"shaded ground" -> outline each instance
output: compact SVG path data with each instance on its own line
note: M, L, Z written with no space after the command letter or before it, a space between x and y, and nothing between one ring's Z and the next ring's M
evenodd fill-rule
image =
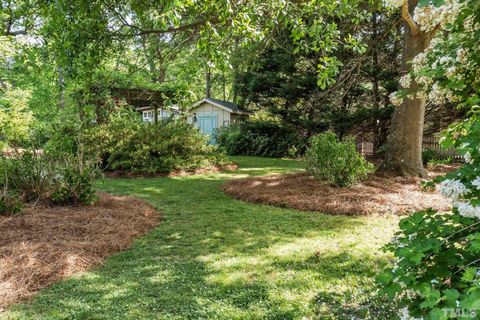
M102 262L104 258L115 252L127 249L131 244L133 239L148 232L158 225L159 217L156 211L144 201L131 197L119 197L101 193L100 199L95 205L86 207L50 207L38 206L34 208L27 208L19 215L11 217L0 217L0 310L10 304L28 296L62 278L76 274Z
M237 199L257 203L261 203L307 211L315 211L333 214L358 215L383 214L406 214L428 208L433 208L441 211L451 208L451 202L435 191L426 191L421 189L420 184L421 180L416 178L384 177L370 176L365 182L349 187L340 188L321 183L305 173L277 175L262 177L253 177L229 181L221 187L226 193ZM446 170L443 166L436 171L429 171L430 175L434 176Z
M128 250L113 256L97 269L62 281L40 292L28 303L13 305L0 319L245 319L350 319L355 318L390 319L385 314L370 316L377 305L372 301L374 277L388 261L388 256L378 249L394 235L398 221L397 216L365 217L335 216L260 205L239 201L225 195L218 189L226 180L258 175L300 172L302 164L296 161L247 157L234 157L240 168L236 171L185 177L163 177L139 179L108 179L98 184L101 189L112 193L138 196L151 202L162 213L162 223L152 232L141 238Z

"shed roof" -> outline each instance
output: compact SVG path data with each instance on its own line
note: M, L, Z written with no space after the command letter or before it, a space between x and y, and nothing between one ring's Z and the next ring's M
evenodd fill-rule
M193 105L194 109L198 107L203 103L209 103L234 114L243 114L247 115L251 113L247 111L246 111L236 104L232 102L217 99L211 98L204 98Z

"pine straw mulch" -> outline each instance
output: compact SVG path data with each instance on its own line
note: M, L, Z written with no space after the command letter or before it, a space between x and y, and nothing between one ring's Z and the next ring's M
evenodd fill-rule
M401 215L428 208L433 208L441 211L448 210L451 206L450 202L436 191L423 191L420 185L422 180L418 178L392 177L380 177L372 175L365 181L350 187L339 188L320 183L306 173L276 175L232 180L225 183L221 188L225 193L237 199L255 203L259 203L307 211L315 211L332 214L357 215L386 214L390 213ZM453 170L453 167L443 166L428 171L431 178L447 171Z
M77 207L52 207L44 206L28 207L19 215L8 217L0 216L0 311L9 305L29 297L39 290L65 277L85 271L93 266L101 264L104 259L114 253L127 249L132 243L133 239L147 233L159 224L159 214L146 202L133 197L123 196L115 196L104 193L99 193L99 199L93 206Z

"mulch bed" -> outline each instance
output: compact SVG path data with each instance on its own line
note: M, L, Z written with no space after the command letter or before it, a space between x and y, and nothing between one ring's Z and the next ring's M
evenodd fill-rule
M85 271L93 266L101 264L104 259L112 254L129 248L135 238L147 233L159 224L159 214L146 202L133 197L115 196L104 193L99 193L100 198L93 206L75 207L53 207L45 206L27 207L21 214L9 217L0 216L0 311L9 305L30 296L39 290L63 278Z
M365 181L348 188L333 187L319 182L312 177L305 173L277 175L262 177L253 177L228 181L221 187L225 193L237 199L255 203L259 203L288 208L292 208L304 211L317 211L322 213L352 215L391 214L401 215L428 208L432 208L442 211L448 210L452 203L436 191L424 191L420 186L421 179L415 178L393 177L380 177L372 175ZM431 177L453 170L453 167L444 166L428 171Z

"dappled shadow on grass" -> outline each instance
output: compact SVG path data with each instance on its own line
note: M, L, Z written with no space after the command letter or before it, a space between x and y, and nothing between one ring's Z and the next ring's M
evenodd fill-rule
M162 222L155 231L137 241L132 249L114 256L102 267L95 271L60 283L43 292L31 303L14 307L9 314L12 318L90 318L101 319L124 318L160 319L294 319L325 314L332 311L318 311L316 298L320 292L341 292L351 288L356 290L366 284L371 285L371 277L387 259L376 251L393 233L394 221L387 218L372 219L331 216L245 203L229 198L217 190L223 179L215 179L207 175L195 177L106 180L99 185L101 189L111 192L138 196L149 201L162 211Z

